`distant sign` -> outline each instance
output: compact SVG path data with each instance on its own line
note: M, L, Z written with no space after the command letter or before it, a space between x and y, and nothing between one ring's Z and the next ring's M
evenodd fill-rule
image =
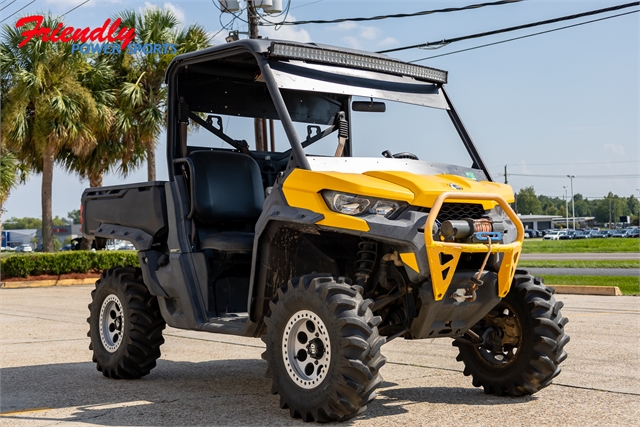
M624 223L630 223L631 221L630 216L621 216L619 220L619 222Z

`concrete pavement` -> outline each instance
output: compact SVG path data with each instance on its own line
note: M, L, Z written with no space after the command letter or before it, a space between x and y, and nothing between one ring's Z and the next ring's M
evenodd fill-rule
M535 275L568 275L591 276L633 276L638 277L640 274L640 270L636 268L530 268L522 267L526 270Z
M529 253L521 254L520 259L523 260L640 260L640 252L624 253L621 252L617 253Z
M88 347L86 316L92 286L79 286L67 288L0 289L0 426L43 426L58 425L93 426L272 425L309 425L290 418L287 411L278 408L278 397L269 394L269 380L264 377L266 363L259 358L264 346L260 340L167 329L158 366L145 378L133 381L109 380L96 371ZM455 361L456 352L449 339L410 341L396 340L382 347L389 363L381 370L385 380L376 399L363 414L343 425L366 426L374 425L493 426L499 425L546 426L638 425L638 403L640 396L639 340L640 298L560 295L566 305L562 313L571 320L566 328L572 339L566 347L570 357L563 363L563 371L552 385L533 396L522 398L503 398L487 395L471 385L470 378L462 375L462 364Z

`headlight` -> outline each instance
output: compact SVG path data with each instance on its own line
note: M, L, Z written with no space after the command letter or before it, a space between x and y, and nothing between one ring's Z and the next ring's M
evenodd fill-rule
M365 213L373 214L385 217L390 217L407 203L389 200L379 199L334 191L324 190L322 195L330 209L343 214L352 215L357 215Z

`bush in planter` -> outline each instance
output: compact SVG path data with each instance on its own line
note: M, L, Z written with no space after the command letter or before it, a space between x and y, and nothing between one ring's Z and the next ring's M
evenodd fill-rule
M136 252L100 251L96 252L88 251L72 251L61 253L41 253L18 255L0 259L0 277L22 277L42 275L56 275L72 273L79 273L98 272L112 267L132 265L139 266L139 260Z

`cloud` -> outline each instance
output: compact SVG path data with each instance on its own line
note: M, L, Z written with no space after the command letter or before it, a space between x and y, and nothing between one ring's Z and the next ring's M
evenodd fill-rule
M272 26L262 26L258 29L261 36L271 39L275 39L295 41L305 43L312 41L310 36L307 30L293 26L288 26L284 25L277 30ZM295 17L290 14L287 19L289 21L296 21Z
M338 23L335 27L335 29L343 31L347 31L352 30L359 27L357 26L360 26L356 23L351 21L347 21L347 22Z
M185 25L185 12L178 6L170 2L166 2L161 6L157 4L153 4L149 2L145 2L143 7L139 7L138 9L141 13L147 10L152 9L163 9L171 11L175 16L181 24Z
M348 46L353 48L356 49L362 49L362 45L360 42L359 38L358 38L354 36L347 36L342 38L342 39Z
M185 24L185 13L180 7L169 2L165 2L163 6L164 9L167 9L174 13L174 14L181 24Z
M399 43L399 41L393 37L387 37L385 38L379 42L378 41L378 46L383 47L387 47L400 44Z
M625 155L625 150L624 146L616 144L611 143L607 143L603 145L605 151L609 151L616 155L621 156Z
M342 37L343 42L350 47L357 49L362 49L366 47L371 48L372 44L366 42L374 42L383 36L382 30L376 26L364 25L349 21L336 24L331 28L335 31L339 31L347 34ZM388 37L377 43L377 45L386 46L393 44L398 44L397 40L391 37Z
M359 36L364 39L369 40L375 40L378 36L380 32L380 31L377 27L369 26L361 26L359 29Z

